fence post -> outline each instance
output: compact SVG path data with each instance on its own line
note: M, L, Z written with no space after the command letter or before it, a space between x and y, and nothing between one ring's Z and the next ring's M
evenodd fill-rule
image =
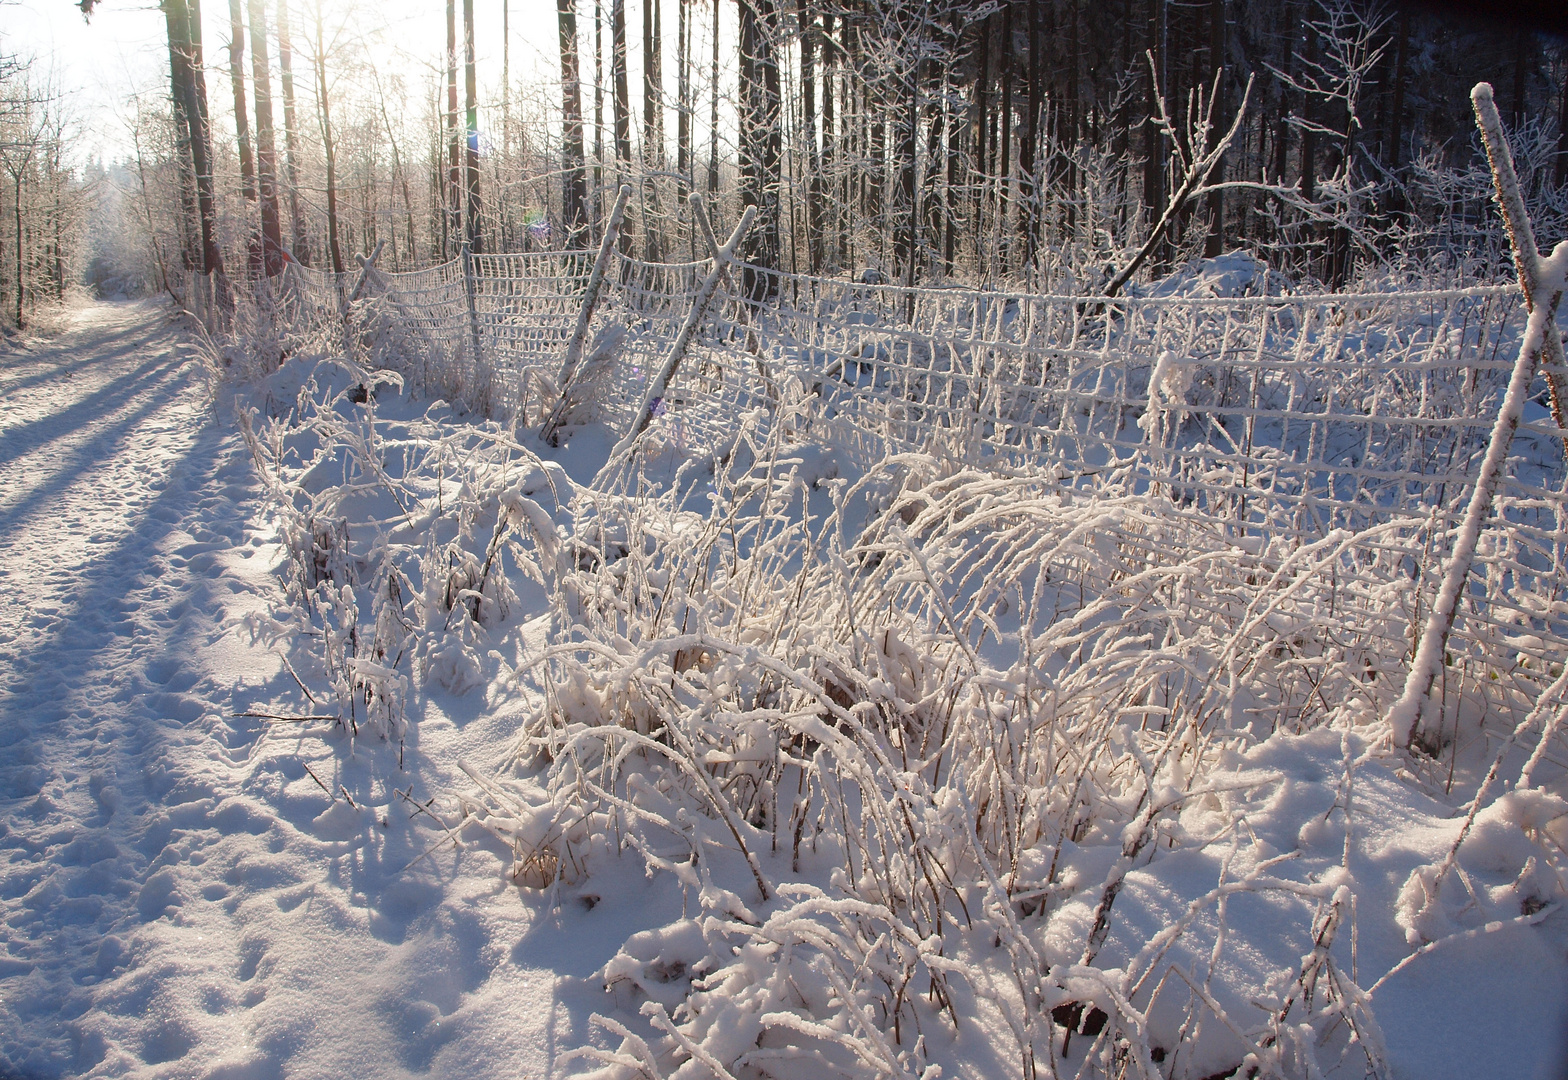
M354 303L360 296L369 278L371 271L385 246L386 241L383 239L378 241L371 254L367 257L356 254L356 260L360 268L360 274L349 298L349 304Z
M1389 712L1390 733L1396 746L1409 747L1419 732L1421 718L1444 660L1449 637L1486 517L1490 514L1497 489L1501 484L1511 442L1519 424L1534 376L1551 341L1558 340L1554 321L1564 288L1564 276L1568 266L1568 240L1558 246L1549 259L1542 259L1536 251L1527 216L1519 216L1509 224L1521 289L1529 299L1534 288L1534 306L1459 531L1434 604L1416 649L1402 693ZM1498 120L1490 85L1482 82L1471 91L1478 123L1482 130L1500 204L1516 203L1515 212L1523 214L1514 166Z
M599 250L588 281L573 334L569 340L557 378L557 401L541 430L541 438L553 445L558 427L564 418L567 405L567 391L577 372L590 321L597 304L609 258L617 239L631 192L631 185L622 184L605 227Z
M1497 198L1513 252L1517 276L1528 312L1542 299L1541 259L1530 219L1525 207L1509 149L1501 127L1490 84L1482 82L1473 89L1472 98L1478 123L1492 168ZM1568 428L1563 399L1568 395L1568 388L1563 385L1565 361L1563 342L1554 321L1548 321L1543 342L1542 365L1548 386L1551 409L1554 420L1560 428Z
M482 361L482 354L477 314L475 278L473 264L473 256L469 246L465 241L461 250L462 264L471 336L472 363L476 377Z
M778 391L766 362L762 357L757 334L752 321L751 302L746 296L738 297L738 303L746 329L745 349L752 354L759 377L763 380L764 386L770 397L777 399ZM703 195L693 190L688 199L694 219L700 227L711 257L717 262L721 261L720 250L707 210Z
M654 409L662 399L688 348L690 343L712 300L721 279L733 258L739 242L756 217L756 206L748 206L732 234L718 253L714 266L702 284L683 324L660 371L650 383L638 418L629 432L614 448L604 469L609 469L636 441L651 421Z

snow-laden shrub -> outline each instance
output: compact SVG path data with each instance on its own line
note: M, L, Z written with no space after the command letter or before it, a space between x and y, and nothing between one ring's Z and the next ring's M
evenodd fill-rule
M551 509L565 503L571 486L558 466L547 466L496 425L442 426L443 404L414 421L392 422L378 416L377 394L399 395L402 381L390 371L372 372L340 360L309 361L302 356L252 393L269 401L273 415L263 418L255 407L240 408L239 424L266 485L289 565L285 589L290 611L264 628L275 639L319 642L319 676L326 681L336 718L356 736L367 723L377 736L403 743L410 688L430 683L460 694L488 682L486 627L503 622L517 602L513 575L542 584L555 574L561 543Z
M607 984L634 986L657 1040L605 1020L623 1039L616 1052L589 1051L609 1076L933 1076L929 1047L978 1010L1011 1034L1025 1076L1081 1067L1087 1075L1157 1075L1155 1055L1191 1039L1220 1065L1247 1059L1280 1075L1310 1075L1317 1057L1358 1047L1374 1070L1382 1052L1366 1003L1336 965L1331 941L1348 914L1334 885L1281 877L1267 853L1243 860L1151 949L1133 956L1114 934L1117 901L1133 869L1246 828L1227 791L1266 789L1269 775L1236 773L1235 750L1274 730L1315 726L1364 696L1384 626L1366 627L1362 644L1329 614L1334 565L1350 552L1345 534L1292 548L1247 542L1132 491L1079 500L1050 483L900 454L853 482L829 477L787 436L806 400L789 386L776 416L751 415L724 459L686 465L673 484L657 489L634 467L576 500L549 653L519 674L542 687L543 698L503 776L544 776L550 824L510 835L508 802L480 795L469 812L513 844L519 877L536 873L542 842L550 864L591 874L596 850L627 847L679 882L701 912L669 939L634 938L601 973ZM1263 1025L1238 1020L1239 992L1181 982L1171 953L1240 891L1281 894L1301 912L1297 968L1279 970ZM1327 625L1340 637L1332 655L1320 645Z

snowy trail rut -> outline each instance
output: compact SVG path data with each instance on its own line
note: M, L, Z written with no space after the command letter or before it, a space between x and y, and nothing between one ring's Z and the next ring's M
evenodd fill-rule
M215 553L237 545L244 522L231 513L249 486L240 459L222 453L200 374L156 307L100 305L78 311L69 332L44 346L5 358L0 394L7 401L0 445L0 693L0 808L5 952L0 958L0 1065L23 1074L71 1073L97 1065L107 1044L76 1021L93 1008L96 985L133 962L126 930L165 908L147 874L164 847L153 808L185 780L181 763L209 738L201 724L213 686L186 661L222 632L207 619L213 591L242 592L239 581L210 580Z
M394 788L425 798L452 791L458 755L481 753L512 721L476 699L425 705L403 769L391 747L349 743L342 733L237 717L255 705L304 701L275 654L252 639L244 620L280 601L276 537L260 516L260 487L231 417L231 393L211 394L193 349L155 304L85 306L62 337L0 358L0 1080L78 1076L227 1078L554 1075L560 1050L579 1045L601 992L582 979L611 954L623 933L589 949L507 884L498 853L475 845L420 857L437 839L427 821L413 820Z

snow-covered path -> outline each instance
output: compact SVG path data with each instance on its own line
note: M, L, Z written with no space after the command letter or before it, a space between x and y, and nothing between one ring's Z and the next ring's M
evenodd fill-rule
M0 945L0 1077L113 1076L274 1077L280 1076L543 1075L557 1050L582 1041L583 1009L562 1010L562 976L587 975L604 957L565 945L504 880L492 851L446 851L404 870L434 839L393 794L396 784L419 795L443 778L416 744L402 773L374 751L234 716L257 704L300 695L274 655L248 638L241 621L277 596L276 551L268 534L253 532L259 491L224 395L214 404L193 352L154 305L103 305L81 309L68 333L50 343L0 357ZM424 716L426 750L460 751L486 724ZM306 769L355 796L329 798Z
M73 1023L91 1003L94 984L127 964L126 919L162 913L157 884L139 888L162 848L160 831L145 810L183 780L172 763L204 739L201 677L181 657L212 637L203 596L224 584L207 580L216 553L237 542L241 522L214 513L244 476L217 461L203 382L153 308L105 305L81 310L68 334L42 348L6 357L0 392L6 402L0 445L0 712L0 805L3 809L4 998L0 1060L16 1071L47 1073L89 1068L102 1050Z

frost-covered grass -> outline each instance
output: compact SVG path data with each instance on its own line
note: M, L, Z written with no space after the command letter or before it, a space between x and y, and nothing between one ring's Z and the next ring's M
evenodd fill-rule
M809 439L819 399L786 374L775 407L734 418L734 436L715 453L695 452L657 423L633 454L600 467L580 429L562 453L437 403L416 403L395 378L301 353L257 389L242 422L287 550L288 606L253 627L285 649L312 709L349 737L405 738L411 697L434 690L528 700L526 720L429 813L432 843L499 842L510 880L548 907L597 903L596 882L627 858L646 867L649 889L678 890L684 918L634 931L596 976L608 990L599 1039L576 1054L577 1066L610 1077L996 1076L1421 1075L1408 1033L1432 1007L1409 983L1563 938L1558 912L1568 828L1557 749L1565 678L1546 689L1516 678L1465 697L1442 761L1390 749L1385 718L1408 663L1389 643L1408 640L1422 602L1406 566L1424 556L1405 521L1262 539L1193 513L1129 475L1073 491L1049 471L988 471L939 450L894 454L863 468ZM1517 705L1514 736L1490 743L1489 708ZM548 620L542 644L526 645L520 627ZM277 723L303 718L261 702Z

